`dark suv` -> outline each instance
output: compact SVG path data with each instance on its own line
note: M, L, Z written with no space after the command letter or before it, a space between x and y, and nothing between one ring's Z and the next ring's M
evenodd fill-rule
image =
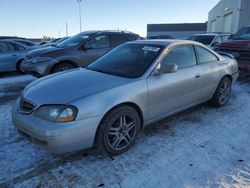
M21 70L34 76L39 77L44 76L49 74L66 70L78 67L84 67L91 63L100 57L113 48L121 44L126 42L135 40L140 39L139 35L130 32L116 31L86 31L78 34L60 43L55 46L34 50L28 53L21 66Z
M231 53L235 58L237 60L240 73L240 75L250 75L250 25L249 27L245 27L240 30L235 34L230 36L229 40L223 42L218 45L215 49L216 51L221 52Z

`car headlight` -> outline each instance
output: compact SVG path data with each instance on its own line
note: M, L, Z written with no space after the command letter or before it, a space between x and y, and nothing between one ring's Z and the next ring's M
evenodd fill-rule
M74 121L77 115L78 110L77 109L76 107L69 105L43 105L45 106L41 106L35 113L34 116L41 119L53 122L67 122Z
M47 61L51 60L50 59L49 57L36 57L30 60L32 61L29 62L33 63L37 63Z

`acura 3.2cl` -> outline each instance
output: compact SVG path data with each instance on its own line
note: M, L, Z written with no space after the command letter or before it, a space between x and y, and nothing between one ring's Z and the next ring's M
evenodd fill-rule
M51 75L35 81L26 87L21 97L17 100L13 110L13 122L20 134L28 140L53 153L62 153L74 151L94 146L111 155L118 155L128 150L134 143L138 134L144 126L203 102L210 101L214 106L219 107L226 104L230 96L232 83L238 78L238 69L236 60L221 56L200 43L189 41L165 40L144 40L126 43L114 49L85 68L81 68Z

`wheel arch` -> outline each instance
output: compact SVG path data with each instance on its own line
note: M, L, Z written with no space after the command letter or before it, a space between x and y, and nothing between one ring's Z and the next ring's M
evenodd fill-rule
M101 124L105 119L109 113L110 113L114 110L122 106L127 106L131 107L136 110L139 115L140 121L140 132L143 128L144 124L143 114L141 108L136 104L132 102L123 102L125 103L121 103L116 105L107 111L103 117L102 118L99 124L98 125L95 135L95 139L94 139L96 143L96 139L98 131L98 130Z
M71 60L60 60L60 61L56 63L50 68L50 72L52 72L54 68L58 65L62 63L69 63L75 66L75 67L79 67L76 62L75 62Z
M233 79L232 75L228 74L226 74L221 80L225 78L226 77L230 79L232 83Z
M22 58L18 60L16 64L16 71L21 71L20 68L21 64L24 59L25 58Z
M108 114L112 112L114 110L122 106L127 106L131 107L136 110L139 116L140 120L140 130L142 130L144 125L144 119L143 114L141 109L136 103L130 102L124 102L119 104L118 104L113 107L106 112L101 121L102 122Z

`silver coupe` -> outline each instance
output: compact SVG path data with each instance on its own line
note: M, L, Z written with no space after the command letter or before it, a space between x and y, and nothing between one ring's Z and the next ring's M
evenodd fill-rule
M217 108L226 104L230 96L232 83L238 78L238 69L237 62L233 59L223 57L202 44L190 41L172 40L142 40L126 43L112 50L85 68L80 68L59 73L39 79L27 86L22 95L15 103L12 116L13 122L18 131L24 138L53 153L65 153L95 146L101 150L111 155L118 155L128 150L135 142L137 136L144 126L203 102L208 101Z

